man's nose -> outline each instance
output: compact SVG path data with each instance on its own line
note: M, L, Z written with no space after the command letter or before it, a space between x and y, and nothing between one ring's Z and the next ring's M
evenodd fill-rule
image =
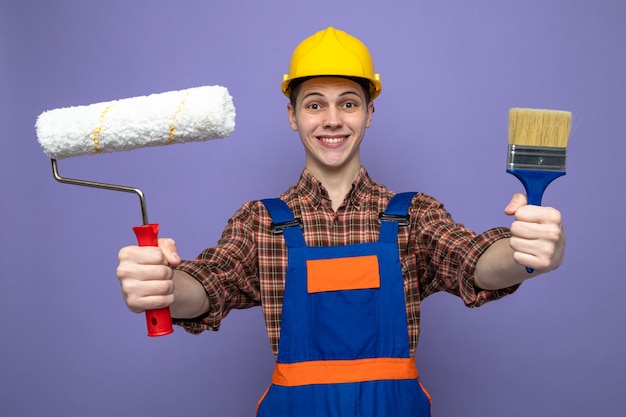
M333 106L330 106L326 112L325 117L326 115L324 122L326 127L328 127L335 128L341 125L342 123L341 115L339 109Z

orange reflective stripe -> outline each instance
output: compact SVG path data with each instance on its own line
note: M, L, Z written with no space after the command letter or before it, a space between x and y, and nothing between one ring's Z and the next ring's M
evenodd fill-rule
M432 398L430 394L425 388L420 379L418 377L418 381L421 388L424 393L427 397L429 401L429 402L432 406Z
M359 382L379 380L396 380L417 378L418 374L414 359L410 358L367 358L369 359L346 360L336 360L301 362L289 364L277 363L272 378L272 382L277 385L286 386L298 386L314 384L326 384Z
M380 279L378 263L378 258L374 255L364 256L314 260L306 260L308 293L313 293L329 291L380 288Z
M268 392L269 392L270 386L268 386L260 398L257 402L256 409L256 413L258 414L259 409L262 402L265 398L266 397Z

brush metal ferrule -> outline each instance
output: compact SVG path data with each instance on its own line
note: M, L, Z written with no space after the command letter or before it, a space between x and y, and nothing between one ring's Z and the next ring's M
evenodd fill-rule
M564 172L566 169L566 148L530 146L524 145L509 144L509 148L507 164L507 170L536 170L541 171Z

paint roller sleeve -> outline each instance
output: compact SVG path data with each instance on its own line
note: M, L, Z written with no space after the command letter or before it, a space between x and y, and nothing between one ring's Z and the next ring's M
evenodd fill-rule
M221 86L204 86L177 91L173 91L88 105L55 109L43 112L37 119L36 126L37 138L45 153L52 159L61 159L79 156L132 150L143 147L159 146L177 143L195 142L227 137L235 130L235 110L232 98L226 88Z

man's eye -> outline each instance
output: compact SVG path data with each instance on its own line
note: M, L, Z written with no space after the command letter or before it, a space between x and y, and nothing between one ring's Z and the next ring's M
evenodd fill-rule
M319 104L315 103L311 103L313 104L309 104L307 107L312 110L316 110L320 108Z

